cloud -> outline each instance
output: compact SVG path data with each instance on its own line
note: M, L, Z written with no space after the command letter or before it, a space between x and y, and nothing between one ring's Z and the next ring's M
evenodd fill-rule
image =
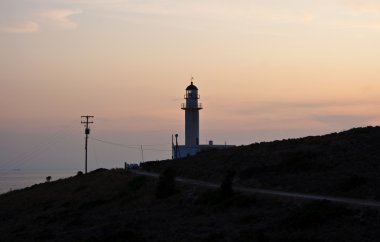
M71 16L82 13L82 11L78 9L62 9L60 10L52 10L44 12L37 14L40 18L37 23L36 21L27 21L11 24L0 26L0 33L12 33L16 34L31 33L39 32L41 29L41 24L45 24L46 20L48 20L48 23L58 26L65 29L76 29L78 24L71 20L70 19Z
M375 30L380 30L380 24L355 24L351 26L352 28L356 29L360 29Z
M349 108L366 105L380 105L380 103L372 101L358 101L354 100L350 101L346 100L342 101L324 100L326 101L265 101L261 101L244 103L240 106L244 107L239 109L234 109L234 112L245 116L256 115L266 113L281 112L279 111L287 112L296 110L304 114L306 110L310 111L319 110L327 110L336 108L340 109Z
M333 114L331 115L317 115L313 117L315 120L333 127L354 127L365 126L371 124L373 120L376 120L377 116L375 115L337 115Z
M376 14L380 13L380 2L377 0L339 0L340 3L351 8L351 10L352 10L357 13L365 14L369 13Z
M377 112L380 103L376 100L345 100L329 101L314 101L292 102L288 101L280 102L264 102L248 103L238 106L245 107L239 109L228 107L223 111L231 113L234 119L246 120L250 120L256 127L267 128L281 127L296 128L298 127L303 128L311 127L317 129L321 128L336 129L370 125L377 124L379 119Z
M237 21L243 21L247 23L254 21L266 21L278 23L304 24L314 21L315 17L309 9L298 9L290 8L285 6L281 7L275 7L265 4L259 4L253 1L241 1L233 2L226 0L215 1L205 0L182 1L166 0L162 1L158 0L112 0L106 2L93 0L64 0L82 4L84 8L88 7L101 9L102 15L108 17L112 17L126 20L133 19L140 17L144 19L151 18L155 21L158 17L181 18L187 18L195 21L201 19L211 19L224 22Z
M380 17L380 1L376 0L336 0L339 5L341 17L340 26L345 29L364 30L376 32L380 31L380 23L379 25Z
M22 22L7 26L0 27L0 32L7 33L23 34L24 33L34 33L39 31L40 30L40 26L36 22L30 21L24 21L26 22Z
M58 10L53 10L47 11L42 13L41 16L49 20L52 24L57 25L65 29L76 29L77 27L77 23L71 20L70 17L74 15L76 15L81 13L83 12L79 9L62 9Z

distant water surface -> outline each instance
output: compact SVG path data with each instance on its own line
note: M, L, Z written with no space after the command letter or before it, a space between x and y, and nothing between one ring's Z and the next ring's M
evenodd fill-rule
M15 190L28 187L37 184L42 183L46 181L46 177L51 176L51 182L63 178L65 178L76 175L77 171L71 170L0 170L0 194L2 194L12 190Z

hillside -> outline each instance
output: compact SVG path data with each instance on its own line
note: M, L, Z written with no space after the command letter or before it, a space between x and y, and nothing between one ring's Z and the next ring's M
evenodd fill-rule
M311 202L288 200L262 196L250 196L239 194L224 198L218 190L210 190L177 184L178 193L165 198L158 198L154 196L157 185L157 180L136 176L124 171L114 170L101 170L91 173L53 182L36 185L29 188L0 195L0 227L1 241L166 241L226 241L291 242L357 241L363 242L375 241L380 235L380 231L376 229L380 224L380 210L360 207L348 207L327 202Z
M318 136L259 143L222 150L209 151L203 152L196 156L177 160L171 160L159 162L150 162L142 164L145 170L160 172L167 167L174 168L179 176L219 182L228 170L235 170L237 174L235 183L247 186L285 191L323 194L335 196L342 196L380 200L380 127L354 128L344 132Z
M0 241L201 241L206 241L309 242L334 242L338 241L357 242L372 242L380 239L380 210L357 206L349 206L323 201L309 201L260 195L247 195L236 193L225 195L220 191L176 183L176 193L166 197L155 197L158 187L158 179L141 176L137 176L127 171L100 169L90 173L41 184L0 195ZM238 173L234 183L266 188L377 199L379 181L376 177L379 171L379 160L380 127L367 127L329 135L256 144L224 150L204 152L194 157L173 161L150 162L143 165L147 170L162 171L170 166L175 169L177 176L184 176L221 183L227 171L233 169Z

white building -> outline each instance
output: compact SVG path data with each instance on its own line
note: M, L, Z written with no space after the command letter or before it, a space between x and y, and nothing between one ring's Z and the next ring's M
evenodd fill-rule
M199 144L199 111L203 108L201 103L197 103L200 98L198 92L198 88L192 83L186 88L186 92L184 98L186 101L181 105L181 109L185 111L185 145L178 145L178 135L176 134L176 139L175 144L173 141L172 149L173 159L177 159L180 158L194 155L198 153L203 150L216 149L221 149L231 147L234 145L214 145L212 141L209 142L209 144Z

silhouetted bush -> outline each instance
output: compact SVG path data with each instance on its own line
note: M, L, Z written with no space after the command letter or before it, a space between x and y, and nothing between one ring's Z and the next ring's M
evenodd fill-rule
M46 182L50 182L52 177L51 176L47 176L46 178Z
M78 171L77 174L77 176L83 175L83 172L82 171Z
M228 198L233 196L233 192L232 183L234 178L236 174L237 173L233 170L229 170L225 176L222 182L220 189L222 198Z
M201 205L205 205L209 208L212 208L218 210L222 209L223 211L225 208L234 207L245 208L250 207L256 204L257 200L256 196L243 194L234 192L232 186L232 182L236 172L231 170L227 172L227 173L222 183L220 188L217 190L209 190L204 192L197 198L196 203Z
M165 198L173 195L179 192L178 191L178 190L175 183L175 172L172 168L167 168L160 174L156 190L156 194L155 194L157 198Z
M135 192L139 190L145 186L147 182L147 177L143 176L136 176L130 181L128 183L127 187L128 191L133 192Z
M106 172L109 170L104 168L103 168L99 168L95 170L90 172L90 173L94 174L95 173L99 173Z

